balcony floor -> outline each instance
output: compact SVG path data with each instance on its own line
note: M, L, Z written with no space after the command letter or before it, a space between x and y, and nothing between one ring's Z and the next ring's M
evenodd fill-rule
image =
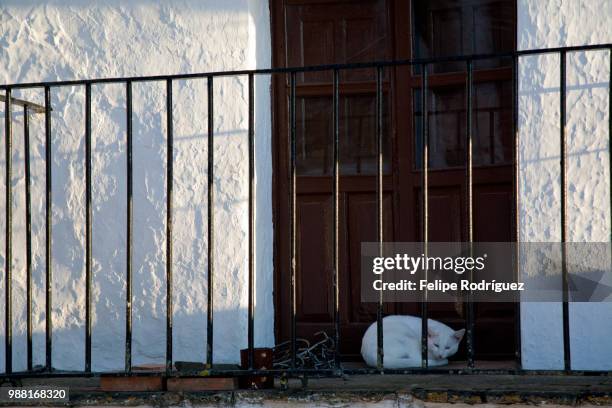
M612 375L596 375L532 374L516 375L494 374L452 375L444 374L396 375L376 375L354 375L341 378L325 378L309 379L305 389L299 379L290 379L286 390L281 389L280 382L276 380L274 389L264 390L242 390L207 392L106 392L99 389L99 378L69 378L23 379L20 385L29 386L39 384L70 387L70 405L77 406L127 405L150 406L180 405L185 406L236 406L240 407L263 406L336 406L389 407L442 407L451 403L454 408L458 408L466 404L474 405L485 404L489 407L512 404L516 406L550 405L612 405ZM477 367L501 368L500 364L476 362ZM465 367L461 363L458 368Z

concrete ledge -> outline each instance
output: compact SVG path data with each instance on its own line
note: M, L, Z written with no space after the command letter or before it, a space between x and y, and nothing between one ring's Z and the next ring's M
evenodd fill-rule
M163 390L163 378L160 376L144 376L136 377L104 376L101 377L99 386L100 390L109 392L124 391L128 392L161 391Z
M238 387L238 378L221 377L223 378L167 378L167 391L172 392L189 392L212 391L221 391L236 390Z
M102 383L109 380L100 379L100 386L93 390L90 378L84 387L79 390L77 378L66 384L66 379L62 381L71 388L69 406L108 406L112 405L169 406L177 405L184 406L284 407L291 406L304 407L308 406L373 407L443 407L450 403L454 407L485 404L489 407L499 406L568 405L612 405L612 376L532 375L426 375L365 375L340 378L310 379L305 389L299 379L289 380L288 389L282 390L278 379L273 390L239 390L217 391L201 388L211 385L210 381L236 381L232 379L198 378L167 378L168 386L174 391L162 392L125 391L121 387L125 382L113 383L114 390L103 388ZM51 385L55 379L38 379L39 383ZM35 385L34 380L23 380L21 385ZM144 379L162 381L161 376Z

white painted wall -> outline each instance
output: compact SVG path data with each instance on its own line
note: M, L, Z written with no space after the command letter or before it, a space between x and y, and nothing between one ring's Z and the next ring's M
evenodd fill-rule
M184 73L268 67L271 61L268 1L255 0L174 0L170 1L68 0L55 1L5 0L0 8L0 83L83 78ZM207 177L207 105L205 80L174 82L174 360L205 361L207 297ZM125 97L123 85L93 86L93 259L94 287L93 370L122 369L125 326ZM215 362L239 362L239 349L246 346L247 316L247 137L247 81L246 77L215 80L215 283ZM165 196L166 127L164 82L134 84L134 257L133 364L162 363L165 357ZM81 370L84 363L84 197L84 88L70 87L52 90L53 119L53 285L54 367ZM256 346L273 345L273 298L270 103L269 77L260 77L256 81L257 261ZM17 111L14 124L13 175L14 210L13 291L14 319L14 370L26 369L25 309L24 156L21 113ZM33 206L34 258L34 363L44 364L44 144L43 117L32 119ZM43 103L41 90L13 94ZM0 309L0 342L4 344L4 306ZM0 211L4 212L4 174L2 170ZM4 304L4 271L0 280L0 301ZM4 346L0 354L0 370L4 369ZM4 245L0 245L0 262L4 265ZM0 164L4 169L5 155L3 142ZM0 228L4 232L4 216Z
M5 0L0 11L0 81L4 83L267 67L270 62L269 14L266 0L176 0L160 3L150 0L132 2L76 0L50 1L43 5L27 0ZM205 80L177 81L174 92L175 174L174 280L175 360L204 360L206 304L206 111ZM94 370L122 369L123 359L125 287L125 99L122 86L95 86L93 91L94 177ZM83 88L74 87L53 91L53 174L54 359L57 369L82 369L84 358L84 199ZM215 344L216 362L235 362L246 341L246 233L247 229L246 138L246 80L227 78L215 82L216 178L216 305ZM134 363L162 363L164 358L165 320L165 96L162 82L134 85L135 189ZM572 241L606 241L609 229L607 103L608 53L571 54L568 59L569 204ZM526 241L559 241L558 116L558 62L555 56L522 58L520 63L521 201L521 238ZM612 3L607 0L518 0L518 48L522 49L612 42ZM269 78L263 77L256 81L257 185L257 271L256 344L263 346L273 344L271 169ZM14 128L13 174L14 210L14 369L25 369L25 252L22 117L16 112ZM612 326L600 322L612 320L612 304L571 304L572 364L575 369L610 369L612 365ZM32 119L34 218L34 351L36 365L44 362L44 161L42 117ZM523 366L541 369L562 367L561 307L557 304L525 304L522 309ZM42 103L42 93L38 90L16 94ZM4 274L0 278L0 302L4 302ZM4 310L0 307L0 333L4 333ZM4 198L4 172L0 172L0 194ZM4 347L0 349L0 368L4 367ZM4 263L4 245L0 245L0 262Z
M609 242L610 220L609 195L608 114L609 52L568 53L567 60L568 218L569 226L569 240L575 242ZM529 242L560 242L559 115L559 57L554 55L522 57L520 61L520 162L520 194L521 240ZM518 0L518 49L527 49L605 43L612 42L612 3L608 0ZM612 369L612 324L612 303L571 303L570 308L571 364L574 369ZM562 311L559 303L524 303L521 309L523 367L530 369L563 369Z

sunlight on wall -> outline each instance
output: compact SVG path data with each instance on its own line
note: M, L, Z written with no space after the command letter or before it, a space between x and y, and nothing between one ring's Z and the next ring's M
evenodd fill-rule
M610 221L608 133L608 108L609 52L590 52L586 53L568 53L567 58L567 138L568 210L569 242L609 242ZM550 55L522 57L520 61L519 127L521 144L520 149L520 198L521 240L529 242L560 242L559 117L559 57L555 53ZM603 43L612 42L612 28L608 22L612 9L612 3L606 0L574 1L548 0L518 0L518 49L527 49ZM525 303L521 306L522 367L529 369L563 369L562 309L560 304ZM608 370L612 368L612 345L608 340L612 335L612 326L601 323L612 319L612 303L585 304L575 303L570 305L571 364L573 369L591 369Z
M146 0L132 2L69 0L43 6L15 1L6 2L0 12L3 23L0 76L3 83L216 71L270 66L268 9L248 0L154 2ZM126 196L125 87L121 85L92 86L93 180L93 312L93 370L122 369L125 331ZM174 360L198 361L205 360L207 297L207 107L205 79L173 82L174 148ZM247 77L214 80L215 163L215 362L239 362L239 349L246 346L248 193ZM165 357L165 318L166 110L164 81L133 84L134 196L133 364L162 363ZM81 370L84 364L85 269L84 98L83 86L52 89L53 157L53 284L54 367ZM256 82L257 238L257 266L256 345L273 345L270 104L269 79L263 77ZM14 247L13 252L14 370L25 369L26 340L25 291L25 239L22 116L16 111L13 134ZM44 125L42 115L31 120L32 143L34 263L34 363L44 363L45 310L44 305ZM42 103L42 89L13 94ZM4 272L0 278L0 302L4 302ZM4 334L4 309L0 313L0 333ZM4 175L2 171L0 194L4 198ZM4 367L4 350L2 346L0 367ZM2 245L0 259L4 265L4 249ZM0 163L4 169L4 147Z

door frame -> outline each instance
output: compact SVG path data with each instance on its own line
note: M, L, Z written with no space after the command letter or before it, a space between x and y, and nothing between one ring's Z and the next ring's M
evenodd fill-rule
M413 207L415 198L410 188L416 185L407 177L397 177L401 174L409 174L412 178L413 168L414 146L411 138L397 137L398 134L412 134L413 120L397 120L391 112L402 111L412 112L412 89L420 85L415 83L414 75L408 74L396 75L401 70L410 70L409 66L389 69L389 98L391 102L389 122L390 127L388 137L392 138L391 152L402 151L406 154L391 154L392 187L396 192L393 197L394 228L398 234L395 238L399 241L413 241L418 239L418 222L411 212L399 209ZM287 323L288 311L283 310L281 291L284 290L281 279L283 273L288 273L288 263L282 253L283 247L287 245L286 231L279 227L288 223L288 184L282 182L283 172L277 170L288 167L287 141L286 124L288 120L286 106L286 74L272 74L271 82L272 124L272 189L274 241L273 249L274 283L274 330L276 342L282 338L281 327L283 322ZM394 43L392 47L392 59L412 59L412 0L388 0L392 14L388 18L393 20L392 34ZM272 68L287 68L285 22L285 3L300 4L302 0L269 0L272 55ZM514 0L514 41L513 48L516 49L517 21L517 1ZM487 178L487 173L496 170L491 168L475 169L473 175ZM350 0L317 0L316 3L342 3ZM397 24L399 15L407 16L408 25ZM475 73L475 83L488 78L481 78ZM430 170L430 178L436 177L436 170ZM397 89L407 89L411 92L397 92ZM520 319L520 314L516 312L515 319ZM408 311L403 306L402 313Z

